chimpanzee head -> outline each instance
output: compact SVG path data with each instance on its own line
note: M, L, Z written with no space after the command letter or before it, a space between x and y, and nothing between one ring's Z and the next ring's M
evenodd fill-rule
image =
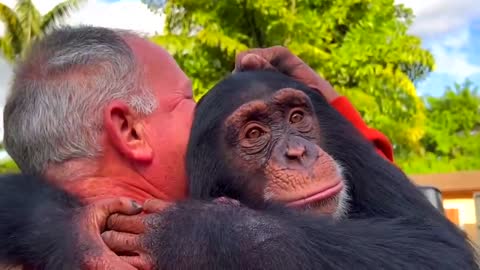
M187 154L187 168L189 176L190 195L194 198L205 199L214 197L227 196L252 205L265 202L274 202L297 208L340 217L346 212L347 188L340 165L329 152L327 135L331 135L327 131L329 125L336 125L335 120L339 116L319 93L279 73L266 71L253 71L233 74L219 83L201 99L197 106Z

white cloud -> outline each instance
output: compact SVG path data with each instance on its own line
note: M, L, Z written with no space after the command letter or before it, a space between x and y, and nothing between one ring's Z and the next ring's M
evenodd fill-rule
M8 87L9 84L11 79L12 73L12 69L10 65L4 60L0 57L0 88L4 87ZM0 91L0 106L6 105L5 104L5 100L7 95L7 91Z
M159 33L163 32L164 18L161 14L156 14L150 11L145 4L138 0L121 0L114 2L107 2L94 0L90 0L85 4L83 4L81 9L72 13L72 15L64 22L71 25L84 24L107 27L128 29L150 34ZM53 8L57 4L63 1L59 0L33 0L34 5L39 9L40 13L44 14ZM2 0L3 3L11 7L15 6L16 0ZM0 35L4 32L2 28Z
M468 55L462 50L469 44L470 38L470 33L467 29L448 35L434 43L431 47L431 51L435 58L436 62L436 72L448 74L454 77L458 81L462 81L473 74L480 73L480 66L470 63Z
M445 33L456 30L460 28L465 27L475 19L480 17L480 7L479 0L397 0L396 3L402 3L406 6L412 8L416 17L415 21L410 30L414 34L424 37L433 37Z
M10 82L12 74L12 70L8 63L4 61L4 60L0 58L0 113L0 126L0 141L3 140L3 110L8 92L7 91L8 86Z
M410 33L429 39L431 44L429 48L435 58L436 66L435 72L446 74L452 77L457 81L461 81L470 76L480 72L480 67L471 63L465 49L471 46L471 33L469 28L474 20L480 18L480 7L479 0L425 0L421 1L417 0L396 0L395 3L402 3L406 6L412 8L416 18L411 28L409 29Z
M444 39L439 41L438 44L440 44L446 47L447 48L457 50L464 49L467 45L468 47L471 36L470 32L468 28L463 28L461 30L446 36Z
M466 54L459 51L449 52L443 47L435 44L432 48L432 52L435 56L437 69L436 68L436 72L441 73L445 73L454 76L457 81L462 81L466 78L472 75L480 72L480 66L474 65L468 62L468 58Z

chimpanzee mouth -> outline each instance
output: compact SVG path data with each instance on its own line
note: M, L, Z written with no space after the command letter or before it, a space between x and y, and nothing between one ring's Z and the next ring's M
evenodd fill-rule
M321 208L329 206L337 200L339 196L337 196L342 190L344 188L343 181L339 181L332 186L323 189L318 192L300 199L288 202L286 205L289 207L300 208Z
M336 194L336 195L330 197L322 200L315 201L309 204L307 204L299 209L308 212L318 213L332 215L337 211L337 209L339 206L341 198L340 194Z

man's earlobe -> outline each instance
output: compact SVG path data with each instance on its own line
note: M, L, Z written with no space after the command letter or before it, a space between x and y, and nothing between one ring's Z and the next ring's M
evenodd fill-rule
M115 101L105 108L104 115L104 121L106 132L106 134L110 144L126 158L132 161L141 162L150 162L153 158L153 150L148 141L145 132L143 124L140 118L133 113L129 106L122 102Z

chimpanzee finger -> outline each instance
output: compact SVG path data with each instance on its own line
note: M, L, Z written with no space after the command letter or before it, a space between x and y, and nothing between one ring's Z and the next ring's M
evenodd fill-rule
M157 213L161 212L172 205L172 203L156 199L150 199L146 201L145 200L143 207L144 212L147 213Z
M102 232L101 236L106 245L114 252L117 253L126 252L137 253L143 252L142 243L141 237L139 235L127 233L112 231L107 231L103 233Z
M141 256L120 256L121 259L127 263L140 270L151 270L155 268L155 266L152 260L145 256L139 255Z
M139 234L145 232L145 225L144 220L145 216L140 214L133 216L129 216L118 214L113 214L108 218L107 223L107 229L122 232L132 233Z

